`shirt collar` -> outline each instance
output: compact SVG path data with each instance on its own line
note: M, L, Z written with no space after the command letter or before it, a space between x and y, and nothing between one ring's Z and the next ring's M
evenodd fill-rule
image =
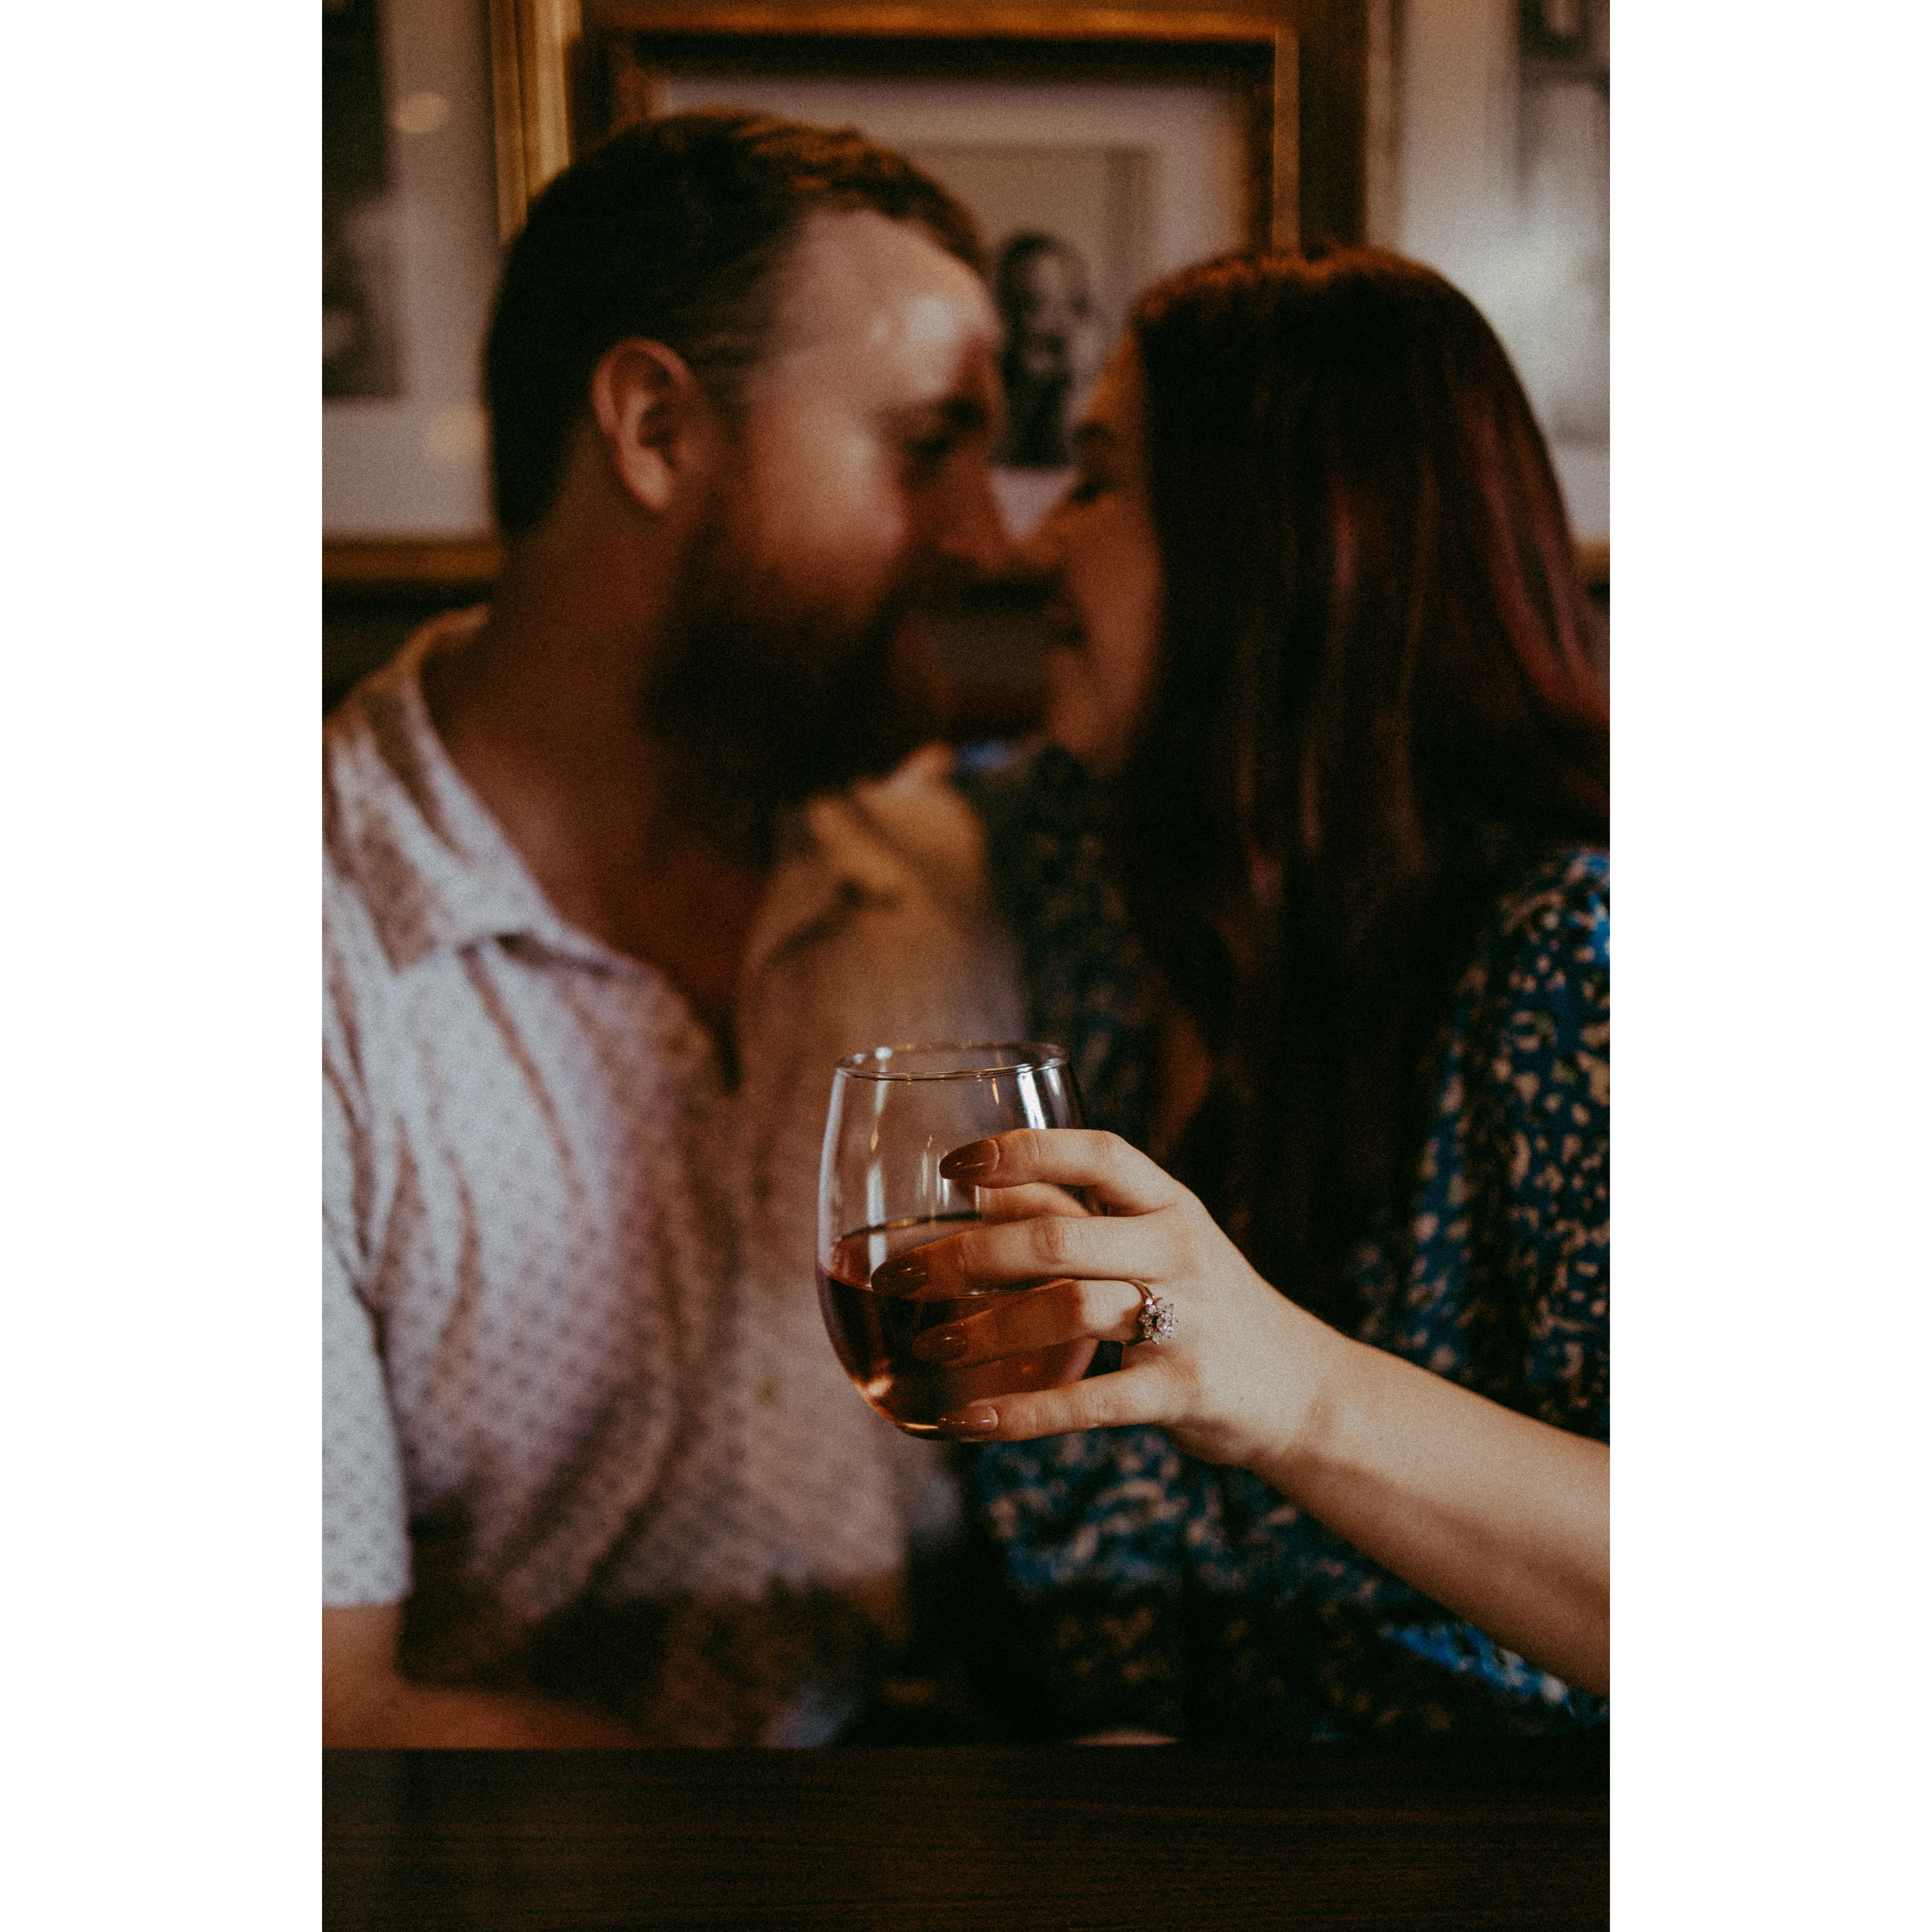
M523 934L568 943L572 932L554 913L514 848L451 760L430 718L422 689L425 659L480 628L488 612L482 606L438 618L416 633L395 658L351 694L325 736L328 844L360 886L393 968L401 973L436 951Z
M400 974L434 952L520 935L598 964L635 965L566 922L552 908L514 845L454 764L434 728L422 692L422 666L430 653L474 633L488 613L478 607L440 617L416 633L394 660L352 693L325 733L326 834L331 853L359 884L392 965ZM892 902L910 878L910 859L889 828L909 773L925 782L936 754L929 752L889 780L812 801L782 827L778 862L754 922L746 962L746 982L772 956L859 902Z

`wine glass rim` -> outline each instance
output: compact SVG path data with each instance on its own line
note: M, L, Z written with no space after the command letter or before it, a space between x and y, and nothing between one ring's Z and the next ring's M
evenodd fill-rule
M1006 1041L918 1042L879 1046L848 1054L836 1062L836 1073L845 1078L902 1082L960 1081L980 1078L994 1073L1046 1071L1067 1067L1069 1058L1065 1048L1048 1042ZM890 1066L890 1060L896 1054L982 1055L974 1064L940 1070L916 1070ZM985 1056L1005 1055L994 1061Z

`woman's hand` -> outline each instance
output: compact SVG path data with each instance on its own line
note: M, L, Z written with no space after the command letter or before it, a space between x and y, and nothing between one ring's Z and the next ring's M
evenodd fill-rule
M948 1366L965 1366L1088 1337L1128 1343L1121 1372L1064 1387L976 1401L940 1419L941 1431L966 1440L1019 1439L1126 1423L1160 1424L1181 1448L1202 1460L1260 1467L1284 1459L1312 1412L1332 1347L1342 1339L1285 1299L1253 1270L1192 1195L1144 1156L1112 1134L1076 1130L1018 1130L956 1150L940 1163L943 1174L995 1192L980 1227L914 1250L882 1270L879 1285L945 1297L1049 1277L1046 1286L1029 1293L991 1298L986 1312L919 1336L914 1352ZM1136 1282L1173 1307L1174 1333L1156 1343L1136 1341L1143 1302ZM1083 1216L1072 1196L1054 1190L1084 1190L1106 1208L1105 1216Z

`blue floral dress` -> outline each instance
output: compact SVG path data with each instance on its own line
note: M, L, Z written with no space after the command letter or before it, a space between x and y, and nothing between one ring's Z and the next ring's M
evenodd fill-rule
M1136 1426L979 1448L967 1464L972 1501L999 1554L1058 1735L1133 1725L1205 1740L1255 1743L1382 1734L1568 1732L1605 1721L1608 1706L1528 1664L1375 1564L1246 1472L1196 1462L1156 1429ZM1534 854L1494 910L1459 987L1433 1086L1437 1105L1406 1200L1384 1212L1350 1262L1366 1312L1358 1336L1558 1428L1608 1441L1608 856L1579 848ZM962 781L986 817L996 882L1021 943L1037 1030L1071 1048L1090 1121L1144 1145L1153 1091L1152 1016L1142 965L1104 881L1092 782L1076 762L1052 747L1005 762L970 758Z

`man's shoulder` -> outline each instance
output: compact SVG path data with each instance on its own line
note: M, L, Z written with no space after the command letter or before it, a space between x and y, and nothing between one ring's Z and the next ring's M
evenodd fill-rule
M530 927L543 919L544 904L504 835L468 787L443 747L425 700L422 674L425 658L484 620L481 608L438 618L415 634L394 660L357 685L326 723L322 767L326 926L333 911L346 916L358 905L370 916L386 961L400 972L444 946Z
M356 875L356 850L365 819L398 784L405 760L410 692L419 687L422 632L417 633L390 662L363 676L327 715L323 722L322 772L326 880L346 884Z
M388 868L380 862L396 842L394 820L408 796L413 718L420 701L422 658L447 621L437 620L414 634L394 658L361 680L325 718L322 739L323 868L322 898L325 1055L329 1061L361 1061L360 1041L387 1005L396 968L382 932Z
M986 839L981 821L954 782L959 755L955 746L936 742L922 748L884 778L856 784L845 792L814 801L809 815L812 832L820 845L843 868L886 893L902 888L910 876L937 896L956 904L976 905L984 896L986 876Z
M370 814L380 812L387 766L364 698L364 687L360 685L326 721L323 744L322 929L326 1019L337 1022L360 1004L391 972L370 890L365 851Z
M359 880L326 850L323 874L322 920L322 1042L325 1070L340 1083L360 1090L380 1075L385 1057L380 1044L387 1036L397 998L397 972L383 943L379 922Z

